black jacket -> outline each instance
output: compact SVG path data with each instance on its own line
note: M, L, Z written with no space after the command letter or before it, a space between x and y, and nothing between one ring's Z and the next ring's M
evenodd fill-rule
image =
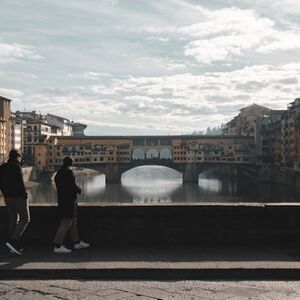
M81 190L77 185L75 181L75 177L72 170L68 167L61 167L57 173L54 178L57 190L57 194L58 206L63 210L65 215L71 214L71 212L74 208L74 204L76 204L76 202L77 194L81 193Z
M9 159L8 162L1 165L0 170L0 187L4 197L22 197L27 198L27 195L24 183L23 178L22 168L20 164L17 160L13 160Z

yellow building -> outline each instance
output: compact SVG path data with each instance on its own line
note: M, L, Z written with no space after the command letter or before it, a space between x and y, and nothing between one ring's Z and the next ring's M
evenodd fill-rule
M252 137L234 136L212 136L184 137L180 138L175 138L172 140L173 150L173 161L176 163L208 162L229 162L246 163L253 161L255 152L254 140Z
M44 143L40 143L35 145L35 164L39 172L40 171L44 171L46 170L48 165L47 154L47 145Z
M10 103L11 105L11 100L0 96L0 161L3 162L7 160L10 149L11 141L11 126L10 122L11 114L11 110Z
M72 137L63 136L59 137L51 137L47 142L47 166L54 166L61 165L62 161L65 156L70 156L74 159L74 163L77 165L101 163L112 163L121 162L125 163L131 161L132 151L132 140L125 138L101 137Z

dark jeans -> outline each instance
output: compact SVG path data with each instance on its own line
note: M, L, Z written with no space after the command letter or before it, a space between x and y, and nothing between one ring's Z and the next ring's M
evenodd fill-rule
M27 199L23 197L5 197L5 203L8 211L9 219L9 227L10 239L15 240L19 240L26 228L30 222L30 215L28 203Z
M54 241L55 244L62 245L66 235L69 230L73 242L75 242L79 240L79 237L77 229L77 218L62 218L60 224L60 225L57 231Z

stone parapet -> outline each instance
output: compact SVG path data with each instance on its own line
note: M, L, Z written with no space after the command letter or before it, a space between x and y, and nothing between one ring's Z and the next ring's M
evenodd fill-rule
M86 205L79 208L79 228L82 238L94 245L117 246L142 245L204 245L217 244L221 245L262 244L278 244L283 246L287 244L300 244L300 203L295 204L226 204L172 205L141 206L131 205L99 206ZM56 212L57 208L53 206L31 206L31 222L23 237L25 243L40 245L51 245L52 241L59 222ZM8 224L6 209L2 206L0 210L0 242L4 242L8 237Z

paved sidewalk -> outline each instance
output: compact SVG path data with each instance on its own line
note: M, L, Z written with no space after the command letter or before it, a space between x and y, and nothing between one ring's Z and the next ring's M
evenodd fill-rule
M61 279L74 279L78 278L97 279L217 279L300 279L300 248L244 247L229 248L223 247L174 247L164 248L160 247L152 248L141 247L131 248L93 248L75 251L69 254L54 254L51 248L43 248L25 249L23 256L12 256L5 247L0 247L0 279L20 278Z
M115 300L136 300L168 300L172 299L183 300L249 300L300 300L300 282L296 282L248 281L237 282L181 281L165 281L161 282L157 281L82 281L68 280L26 281L0 281L0 299L23 300L45 299L49 300L66 299L94 300L98 299Z

